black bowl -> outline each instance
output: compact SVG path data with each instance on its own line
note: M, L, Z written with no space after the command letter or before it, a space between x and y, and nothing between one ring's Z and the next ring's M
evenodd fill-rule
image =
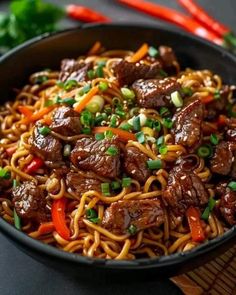
M162 44L168 45L174 48L182 67L191 67L197 69L209 69L221 75L226 83L232 84L236 82L236 58L225 50L206 41L172 29L157 27L130 25L110 25L84 26L80 28L69 30L55 34L38 37L12 50L0 59L0 95L2 102L12 98L11 92L13 88L24 84L28 76L35 71L45 68L58 68L61 60L66 57L76 57L85 52L99 39L107 49L127 49L136 50L144 41L155 46ZM2 219L0 219L0 228L3 234L11 240L21 249L29 255L46 264L67 273L76 274L82 278L100 278L109 274L109 279L119 277L119 281L121 278L140 277L145 278L175 275L194 268L213 258L229 248L236 240L236 227L232 228L225 234L198 247L191 252L174 254L158 259L143 259L132 261L118 261L88 258L64 252L33 239L17 230Z

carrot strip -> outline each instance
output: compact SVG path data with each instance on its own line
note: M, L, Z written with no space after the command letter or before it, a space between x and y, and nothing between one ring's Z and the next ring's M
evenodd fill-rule
M54 224L52 223L54 222L47 222L43 223L39 226L38 231L41 235L51 233L55 228Z
M99 41L95 42L95 43L88 52L88 55L94 55L98 52L101 47L101 43Z
M136 141L136 139L135 135L129 132L118 128L107 127L103 126L105 127L97 127L93 128L93 133L104 133L106 131L112 131L112 133L118 136L120 140L126 141L131 140Z
M200 98L203 104L207 104L213 101L214 101L214 96L211 94L208 95Z
M148 52L148 47L147 43L145 43L130 57L129 61L134 63L140 61Z
M51 107L46 107L32 114L33 115L29 118L26 118L21 121L22 124L28 124L32 122L34 122L42 118L44 118L42 117L52 111L52 109L55 107L53 106L49 106Z
M52 118L51 114L48 114L48 115L44 117L43 122L47 125L49 126L52 122Z
M18 108L19 112L25 116L26 117L31 117L33 113L27 106L18 106Z
M77 104L76 105L74 108L75 111L80 112L86 107L87 103L91 100L94 95L98 93L99 89L96 85L95 87L94 87L87 93L86 94L81 101Z

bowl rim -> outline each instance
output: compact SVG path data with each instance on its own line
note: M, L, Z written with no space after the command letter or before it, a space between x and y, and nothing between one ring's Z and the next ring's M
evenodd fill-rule
M70 253L64 251L43 243L30 237L17 229L2 218L0 218L0 228L3 233L12 240L24 247L28 248L43 255L53 258L68 262L90 266L101 267L112 269L118 269L120 270L135 269L160 268L169 266L173 267L187 262L197 257L215 250L222 245L236 237L236 226L234 226L221 236L220 236L201 245L190 251L172 254L166 256L162 256L158 258L145 258L133 260L111 260L86 257L78 254ZM167 27L163 24L157 25L151 25L143 23L139 24L133 23L112 23L110 24L85 24L75 28L71 28L51 33L46 33L36 37L16 47L0 57L0 64L6 61L10 58L23 50L44 40L45 39L49 39L55 36L62 36L63 34L74 33L81 30L90 30L98 28L121 28L125 29L136 28L144 29L159 30L180 36L180 35L189 40L197 41L201 45L206 45L219 52L224 56L228 56L236 65L236 57L225 49L199 37L195 36L171 26Z

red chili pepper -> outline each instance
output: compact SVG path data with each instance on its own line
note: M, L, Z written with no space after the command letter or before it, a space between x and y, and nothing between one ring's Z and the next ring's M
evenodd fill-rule
M38 231L41 235L51 233L55 228L54 224L52 223L54 222L47 222L43 223L39 226Z
M192 237L192 240L196 242L201 242L205 240L205 237L204 232L202 227L202 223L201 223L199 210L193 207L189 207L191 208L188 208L186 213Z
M27 165L24 171L29 174L31 174L35 172L44 165L44 161L40 158L36 157L34 157L30 164Z
M169 21L167 22L173 23L181 27L194 34L211 41L219 45L223 45L223 39L220 38L215 34L208 30L199 23L191 18L184 15L172 9L156 4L141 0L118 0L120 3L125 4L140 11L148 14L157 18L163 19Z
M78 5L75 5L71 4L66 7L66 11L68 16L73 19L85 22L108 22L112 20L98 12L86 7Z
M66 240L69 240L70 235L70 231L66 224L65 214L66 200L67 202L66 198L63 197L63 198L56 200L53 201L52 205L52 209L51 211L53 223L57 232L60 236Z

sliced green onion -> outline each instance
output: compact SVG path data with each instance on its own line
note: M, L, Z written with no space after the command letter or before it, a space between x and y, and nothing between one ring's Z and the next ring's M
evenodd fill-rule
M164 118L163 120L163 124L166 128L171 129L173 125L173 122L171 118Z
M140 131L141 127L140 117L138 116L136 117L134 117L133 120L133 127L134 131Z
M44 106L47 107L54 105L54 101L52 100L47 100L46 102L45 100Z
M119 128L123 130L128 131L132 129L132 125L131 125L128 123L122 123Z
M159 51L154 47L150 46L148 50L148 52L149 56L154 57L155 57L159 55Z
M0 178L7 179L9 179L11 177L10 172L5 169L0 167Z
M82 129L82 133L85 134L90 135L91 133L91 128L89 127L85 127Z
M107 114L106 113L102 113L102 114L97 115L94 120L95 124L95 125L99 125L102 121L106 121L108 118Z
M161 129L161 123L159 121L155 121L153 124L153 128L157 131L159 132Z
M110 130L108 130L104 132L104 135L106 139L112 139L113 137L113 132Z
M113 114L111 117L110 121L110 125L109 126L114 128L115 126L116 128L117 120L117 116Z
M66 98L62 100L62 103L66 104L70 106L74 106L72 105L77 101L73 98Z
M202 219L207 220L208 220L210 214L210 210L208 206L207 206L201 216Z
M112 190L116 190L120 188L121 187L121 183L117 181L113 181L111 184L111 186Z
M114 156L118 154L118 150L117 147L115 147L111 146L107 149L106 154L110 156Z
M154 120L150 118L147 118L145 125L146 127L153 128Z
M19 216L17 214L15 208L13 211L14 221L14 223L15 227L19 230L21 230L21 220Z
M148 160L147 163L148 168L151 170L161 169L162 167L162 161L159 159L155 160Z
M124 98L127 99L133 99L135 98L135 94L133 90L129 89L130 88L123 87L122 89L121 87L121 92Z
M119 117L123 118L127 115L126 114L122 107L118 106L120 107L116 107L115 112Z
M112 105L115 106L119 106L121 104L121 100L117 97L114 97L112 100Z
M13 179L13 188L16 188L19 184L17 180L15 179Z
M218 90L216 90L214 94L214 99L220 99L221 97L220 91Z
M110 195L110 184L108 183L101 183L101 190L103 195L108 196Z
M133 107L129 112L130 116L132 117L138 115L139 113L140 108L138 107Z
M128 233L131 235L135 235L137 232L137 227L135 225L131 224L128 229Z
M94 69L93 71L92 69L88 71L87 74L88 78L90 79L94 79L95 78L95 74Z
M160 68L159 73L163 78L168 76L168 75L162 68L161 70Z
M99 89L102 91L106 91L108 88L108 83L104 81L101 81L99 84Z
M80 90L79 95L82 96L90 91L91 87L91 85L89 84L87 84Z
M219 143L219 139L217 135L213 133L212 133L210 137L210 140L212 144L217 145Z
M99 60L98 62L97 60L97 65L103 67L106 65L107 60Z
M136 138L137 139L139 143L143 144L145 141L145 137L143 132L141 131L135 134Z
M125 178L122 178L122 187L129 187L131 184L131 178L127 177L123 177Z
M101 65L97 67L96 72L96 76L102 78L104 75L103 67L105 66L101 66Z
M62 81L58 80L56 83L57 86L61 88L64 88L64 83Z
M164 143L164 136L160 136L157 140L156 144L157 142L157 146L162 146Z
M202 157L203 158L209 157L211 154L211 148L210 150L209 146L205 145L203 145L199 147L197 151L198 156Z
M235 181L231 181L228 185L228 186L232 191L236 191L236 182Z
M167 146L163 145L164 146L160 146L159 149L159 153L163 155L167 153L168 151L168 150Z
M95 139L98 141L103 140L105 137L103 133L96 133L95 135Z
M51 130L48 126L45 126L41 127L38 129L40 134L44 136L48 136L46 135L50 134Z
M93 209L87 209L85 213L86 213L86 216L88 220L94 223L98 223L100 220L98 217L98 216L97 212Z
M87 103L86 108L88 110L92 113L96 113L101 111L102 110L104 105L104 101L103 97L99 95L94 95L96 96L93 96L91 100Z
M40 76L35 79L35 84L39 84L39 85L44 83L45 82L49 80L50 79L46 76Z
M63 151L63 155L66 157L70 156L71 152L71 145L70 144L66 144L64 147Z
M78 82L75 80L69 80L64 83L64 87L63 88L67 91L71 90L73 88L78 86Z
M159 114L162 116L169 115L170 113L169 109L165 107L161 107L159 111Z
M92 222L92 223L96 224L100 223L100 218L96 217L97 218L91 218L88 220Z
M93 118L92 113L88 110L86 110L82 112L81 115L80 120L81 124L85 126L85 127L89 127L91 124L93 120Z
M208 204L210 211L212 211L216 204L216 200L214 198L210 197L208 203Z
M177 91L173 91L175 92L171 93L171 99L174 105L178 108L183 106L183 100L179 92Z
M184 94L188 96L192 96L193 94L193 92L191 88L187 87L184 87L181 89L183 93Z
M59 96L57 96L55 100L56 105L57 104L62 103L63 99Z

